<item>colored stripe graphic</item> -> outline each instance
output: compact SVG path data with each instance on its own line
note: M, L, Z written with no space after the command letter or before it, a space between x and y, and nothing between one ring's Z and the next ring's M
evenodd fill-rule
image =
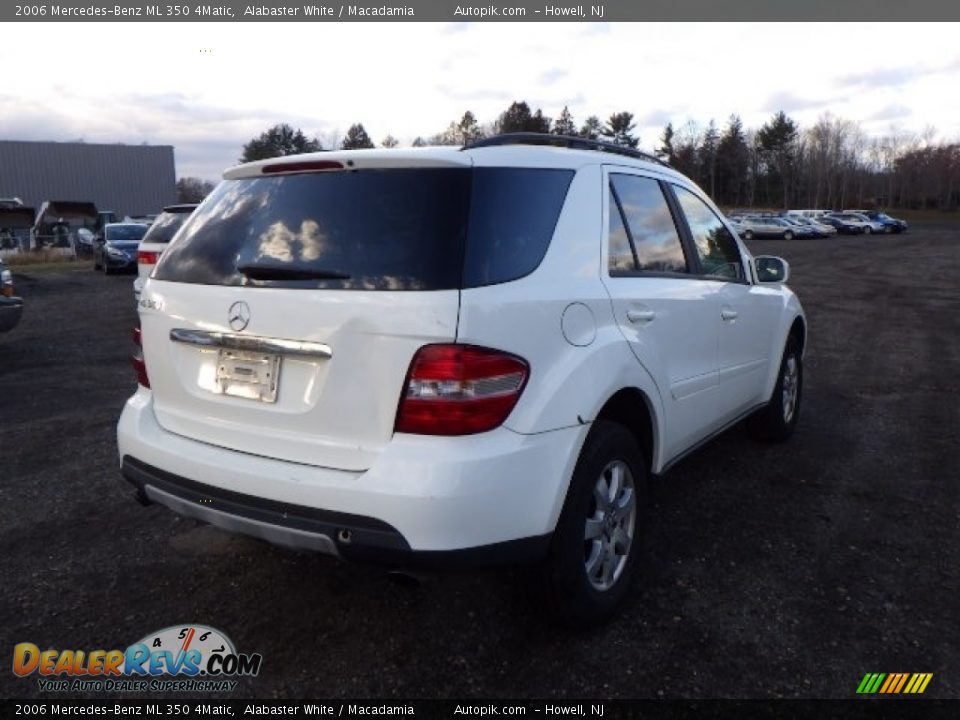
M886 675L885 673L877 673L874 681L872 682L868 692L872 694L877 692Z
M856 694L923 694L933 677L933 673L868 673L863 676L856 690Z
M892 692L896 693L900 693L908 678L908 673L900 673L899 681L896 686L892 691Z

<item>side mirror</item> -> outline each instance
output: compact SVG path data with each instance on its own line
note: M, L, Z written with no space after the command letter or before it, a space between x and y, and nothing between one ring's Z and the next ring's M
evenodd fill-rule
M759 256L755 258L755 265L758 281L762 283L786 283L789 278L789 265L787 261L779 257L773 256Z

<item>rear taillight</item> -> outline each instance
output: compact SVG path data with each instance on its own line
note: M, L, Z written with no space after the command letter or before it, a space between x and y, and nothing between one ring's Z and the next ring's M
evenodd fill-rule
M450 344L424 346L416 354L411 363L399 407L395 428L397 432L451 436L485 432L502 424L515 406L529 375L529 365L522 359L504 352L475 346Z
M144 387L149 388L150 384L147 372L146 364L143 356L142 347L142 333L139 324L133 329L133 341L136 348L131 358L132 364L135 371L138 383Z
M159 253L151 251L138 251L138 264L146 264L155 265L159 258Z

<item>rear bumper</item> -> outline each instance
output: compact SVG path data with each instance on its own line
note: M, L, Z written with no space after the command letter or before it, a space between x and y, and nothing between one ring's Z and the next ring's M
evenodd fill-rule
M112 270L134 272L137 268L137 264L135 260L123 260L109 257L105 255L103 262L106 267Z
M117 429L122 471L143 497L191 517L278 544L334 554L352 560L440 568L511 564L534 561L544 556L588 425L534 435L521 435L502 428L478 436L444 438L396 435L371 468L364 472L350 472L284 462L207 445L164 431L154 417L150 392L141 388L127 403Z
M23 302L21 298L0 296L0 332L8 331L14 328L19 322L22 314Z

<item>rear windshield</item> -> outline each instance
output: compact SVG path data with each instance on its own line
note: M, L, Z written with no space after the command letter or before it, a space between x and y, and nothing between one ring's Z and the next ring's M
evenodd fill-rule
M144 225L131 224L129 225L122 225L107 227L105 232L107 241L138 241L142 239L148 228Z
M143 239L144 243L168 244L173 237L183 224L190 214L189 212L163 212L156 219L150 227Z
M160 280L202 284L277 287L381 290L437 290L493 284L516 279L532 272L541 262L551 238L574 171L507 168L418 168L315 173L223 181L186 223L178 240L162 257L154 276Z

